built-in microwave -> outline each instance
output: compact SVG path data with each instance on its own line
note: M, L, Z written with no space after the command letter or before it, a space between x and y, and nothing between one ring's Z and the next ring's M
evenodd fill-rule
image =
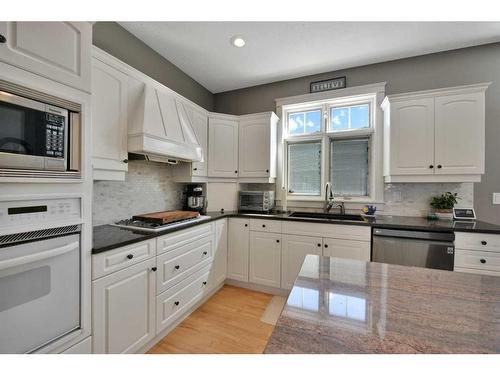
M268 212L274 208L275 200L274 191L239 191L239 210L242 211Z
M0 91L0 169L7 169L46 171L67 171L71 169L70 162L69 146L70 142L68 137L70 132L69 121L73 116L67 109L13 94L5 91Z

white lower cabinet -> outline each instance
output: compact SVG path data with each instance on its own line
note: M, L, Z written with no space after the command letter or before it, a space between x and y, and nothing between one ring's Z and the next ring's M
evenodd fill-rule
M282 289L291 289L299 273L305 258L305 256L309 254L322 255L322 238L320 237L299 236L295 235L283 234L282 239L281 287Z
M211 289L223 283L227 276L227 260L228 256L227 235L227 219L219 220L215 223L214 252L213 261L210 276L209 285Z
M157 321L156 328L158 333L169 327L172 323L186 312L200 300L203 298L208 282L210 271L210 266L200 270L177 284L163 293L157 296L156 301L156 311Z
M152 271L156 265L156 259L152 258L94 281L92 287L93 311L93 353L134 353L155 337L155 317L156 273Z
M228 227L228 262L227 277L234 280L248 282L249 280L248 268L249 260L249 219L231 218L230 217Z
M348 240L332 238L323 238L323 255L326 256L353 259L364 261L370 261L371 246L370 242L353 240Z
M262 232L256 232L252 231L250 234L249 261L249 282L279 288L281 280L281 234Z

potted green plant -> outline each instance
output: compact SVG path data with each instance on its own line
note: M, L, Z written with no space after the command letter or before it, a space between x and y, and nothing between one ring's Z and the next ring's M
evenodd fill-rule
M457 193L446 192L440 195L432 197L430 204L433 209L437 217L443 219L453 219L453 210L454 206L458 203L459 198Z

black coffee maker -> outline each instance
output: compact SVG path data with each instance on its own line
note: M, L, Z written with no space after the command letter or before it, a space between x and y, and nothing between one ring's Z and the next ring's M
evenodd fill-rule
M203 193L203 185L197 184L191 184L187 186L186 197L184 204L184 210L192 211L196 211L200 213L200 214L204 214L206 210L206 198Z

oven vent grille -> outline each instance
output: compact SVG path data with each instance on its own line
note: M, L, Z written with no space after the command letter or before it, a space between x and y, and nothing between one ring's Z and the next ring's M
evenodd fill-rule
M78 232L80 231L79 225L69 225L71 226L60 227L40 230L20 233L6 235L0 236L0 246L17 243L58 236Z

